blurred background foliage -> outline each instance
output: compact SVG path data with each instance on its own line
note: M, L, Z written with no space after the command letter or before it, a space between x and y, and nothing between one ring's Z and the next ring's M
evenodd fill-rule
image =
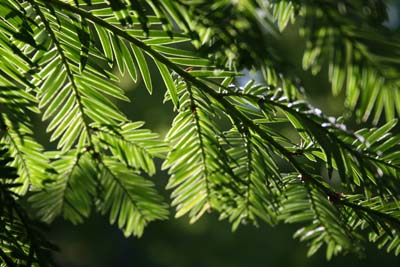
M151 223L147 228L143 236L139 239L132 237L126 239L117 227L109 225L106 218L94 214L82 225L74 226L60 219L56 220L51 226L48 236L50 240L58 245L60 250L55 256L59 266L66 267L118 266L191 267L208 267L281 266L312 267L321 266L361 267L376 266L400 266L400 258L377 249L370 245L361 258L354 255L336 256L330 262L326 261L324 251L320 251L310 259L306 257L307 246L292 238L296 225L281 225L275 228L270 228L263 224L258 228L249 225L240 227L237 231L232 233L228 222L218 220L214 214L206 215L194 225L190 225L187 218L183 218ZM299 21L288 27L277 45L284 60L294 66L302 81L309 101L328 115L338 116L344 113L344 92L334 98L331 93L326 64L316 76L309 71L302 70L301 63L305 42L298 34ZM143 82L139 80L135 85L128 76L123 79L123 85L132 103L119 103L122 110L132 120L144 120L149 128L164 135L170 126L174 115L171 102L162 106L164 87L161 77L153 82L153 95L149 95L145 90ZM388 19L385 23L393 31L399 31L400 15L400 1L389 1ZM168 175L164 172L159 172L152 178L168 200L168 193L164 191ZM249 71L248 75L260 79L261 75ZM349 125L356 125L355 122L349 121ZM290 131L288 127L280 131ZM49 138L41 138L37 135L44 142ZM150 67L156 72L155 66ZM43 126L38 120L37 125ZM52 147L54 143L47 146Z

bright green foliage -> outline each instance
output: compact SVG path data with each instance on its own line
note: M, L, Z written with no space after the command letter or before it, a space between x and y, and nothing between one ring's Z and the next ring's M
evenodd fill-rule
M7 149L3 147L0 151L0 238L1 242L0 251L1 266L54 266L49 253L56 248L46 240L41 232L43 227L36 222L31 220L23 207L18 201L18 197L12 190L22 185L16 182L18 176L15 168L6 165L14 159L9 156Z
M349 251L359 253L366 240L400 254L400 232L399 185L400 169L399 136L394 133L400 108L399 93L398 38L381 26L386 14L383 1L258 1L254 0L184 1L156 0L147 1L57 0L1 0L0 34L0 144L8 150L11 157L0 161L2 170L16 170L12 177L21 187L3 185L11 202L28 193L36 216L49 223L60 215L73 223L82 223L94 210L104 214L127 235L141 236L147 223L168 218L168 208L150 178L156 171L155 158L164 159L162 168L168 170L168 182L176 217L188 215L193 223L207 211L217 213L231 222L233 230L245 223L259 224L302 223L295 236L309 245L309 256L325 246L327 258ZM346 105L360 119L386 122L376 128L353 131L344 126L345 119L328 117L305 102L296 74L279 56L277 42L290 21L301 23L301 34L308 40L302 66L317 74L326 58L329 65L329 77L334 95L346 88ZM114 72L125 73L135 82L142 80L149 94L155 91L153 79L160 76L165 84L165 101L171 101L177 114L165 139L142 127L144 122L131 122L119 107L119 101L130 101L121 88ZM20 246L26 254L34 236L22 239L8 239L2 236L0 243L0 257L9 267L18 262ZM57 146L56 151L47 151L34 139L33 112L48 124L47 131ZM252 67L264 73L266 84L249 81L242 88L234 83L243 67ZM26 260L46 266L39 258L41 254L35 250ZM14 206L1 206L0 217L2 221ZM281 127L291 128L295 136L280 131ZM159 72L153 74L148 67L154 63ZM326 174L315 167L323 164Z
M310 70L315 74L319 72L324 60L329 60L329 79L332 85L332 91L334 95L339 94L344 87L346 91L346 106L353 110L357 107L357 117L366 121L370 116L376 124L384 111L386 119L392 119L400 114L399 95L399 73L398 36L381 25L387 18L385 1L376 0L368 1L357 0L350 1L277 1L278 17L279 24L285 24L289 17L295 17L293 9L298 13L298 17L303 19L302 26L300 32L307 40L307 47L303 57L303 67Z

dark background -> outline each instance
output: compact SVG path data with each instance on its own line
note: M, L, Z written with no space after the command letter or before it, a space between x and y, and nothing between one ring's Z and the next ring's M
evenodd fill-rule
M261 223L258 228L251 225L242 226L235 232L231 232L231 227L227 221L219 221L215 214L206 215L192 226L186 218L175 219L172 207L170 220L151 223L145 230L143 238L125 238L120 230L108 224L107 218L94 214L82 225L74 226L60 218L52 224L47 234L50 239L60 247L60 252L55 254L56 259L60 266L65 267L141 266L146 267L226 267L264 266L309 267L326 266L355 267L382 266L389 267L400 266L400 258L377 249L374 245L367 246L364 256L347 255L335 257L327 263L324 248L311 258L307 258L307 244L291 238L299 225L283 225L273 228ZM164 89L161 81L154 81L153 95L149 97L140 80L136 85L127 79L123 79L123 85L132 101L131 103L120 103L123 110L133 120L146 120L146 126L164 136L172 121L174 115L171 104L162 105ZM343 113L343 95L336 97L331 96L325 68L319 75L315 76L301 70L301 59L303 42L298 36L295 24L285 32L281 47L283 55L296 66L303 79L309 101L329 115L339 115ZM164 189L168 178L166 173L160 172L152 178L168 201L168 192ZM399 14L398 1L392 1L395 5L389 10L390 18L389 25L394 29L398 26Z

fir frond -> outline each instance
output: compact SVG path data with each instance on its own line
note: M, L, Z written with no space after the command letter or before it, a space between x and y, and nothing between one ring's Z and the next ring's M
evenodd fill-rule
M75 224L82 223L84 219L88 218L91 212L95 197L99 189L97 183L97 170L88 152L81 153L73 150L61 155L54 155L56 158L52 163L54 173L46 183L43 189L30 197L30 201L35 209L37 209L37 215L44 221L49 223L53 221L56 217L61 216Z
M162 220L167 218L168 212L167 207L162 201L161 197L153 187L153 183L145 179L137 173L111 158L104 158L100 167L99 179L103 189L102 193L96 204L99 209L102 213L109 213L109 220L111 224L117 223L119 228L123 230L126 237L133 235L140 236L143 234L144 228L148 223L154 220Z
M7 149L2 146L0 153L0 266L20 266L24 265L31 266L55 266L50 253L56 249L55 246L46 240L42 232L42 226L31 219L25 209L19 201L19 195L15 193L15 189L22 185L16 182L18 176L17 169L8 164L14 160L8 154Z
M211 117L218 116L212 112L213 108L209 105L200 91L190 85L178 80L177 89L182 94L179 99L180 109L166 138L172 147L163 166L164 170L168 168L171 175L167 188L174 189L172 196L174 199L172 205L177 206L176 218L188 213L192 222L196 221L206 211L212 208L220 209L217 188L228 182L224 172L229 169L228 164L219 156L221 149L218 139L220 132L217 125L213 122ZM188 163L193 167L188 167Z

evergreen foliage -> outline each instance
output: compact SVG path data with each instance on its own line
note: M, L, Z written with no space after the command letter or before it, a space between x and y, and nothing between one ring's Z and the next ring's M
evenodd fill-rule
M0 258L3 266L31 266L35 265L44 266L53 266L53 262L49 256L51 251L57 248L47 241L41 232L43 226L29 218L29 216L22 205L18 202L19 196L12 190L22 185L14 181L18 178L15 168L6 165L14 159L9 156L5 148L0 151L0 231L1 244L0 249Z
M364 242L372 242L398 255L400 251L400 211L398 202L400 194L400 136L394 132L400 112L400 55L398 51L399 37L382 25L387 17L385 4L383 0L321 1L205 0L191 1L153 0L149 1L57 0L0 0L0 141L2 148L0 163L1 193L0 216L1 224L0 257L4 266L30 265L47 266L52 263L43 256L51 247L36 230L35 225L19 202L19 198L27 195L37 217L49 223L59 215L74 223L81 223L94 211L104 214L127 235L141 236L147 223L168 218L168 206L149 177L156 173L155 159L161 159L170 177L168 182L176 217L188 215L193 223L208 211L217 212L221 219L229 219L233 230L245 223L260 224L301 223L295 237L308 244L310 256L324 246L328 259L337 254L350 252L361 253ZM345 89L347 110L359 120L378 127L354 131L345 126L346 117L334 118L326 116L307 102L295 70L280 57L277 42L288 23L296 20L300 26L300 33L308 42L303 58L303 68L318 73L327 61L332 91L335 96ZM127 73L134 82L142 80L149 93L155 91L153 79L161 75L165 85L165 101L172 101L176 116L164 140L144 127L144 122L131 122L118 106L119 101L130 101L121 88L115 70L122 75ZM55 151L46 151L34 136L35 126L31 120L40 115L57 147ZM243 87L234 84L245 67L259 70L266 80L261 85L251 80ZM288 136L278 130L280 126L292 127L297 136ZM321 163L326 167L326 176L317 167ZM152 73L149 68L153 63L160 73Z

